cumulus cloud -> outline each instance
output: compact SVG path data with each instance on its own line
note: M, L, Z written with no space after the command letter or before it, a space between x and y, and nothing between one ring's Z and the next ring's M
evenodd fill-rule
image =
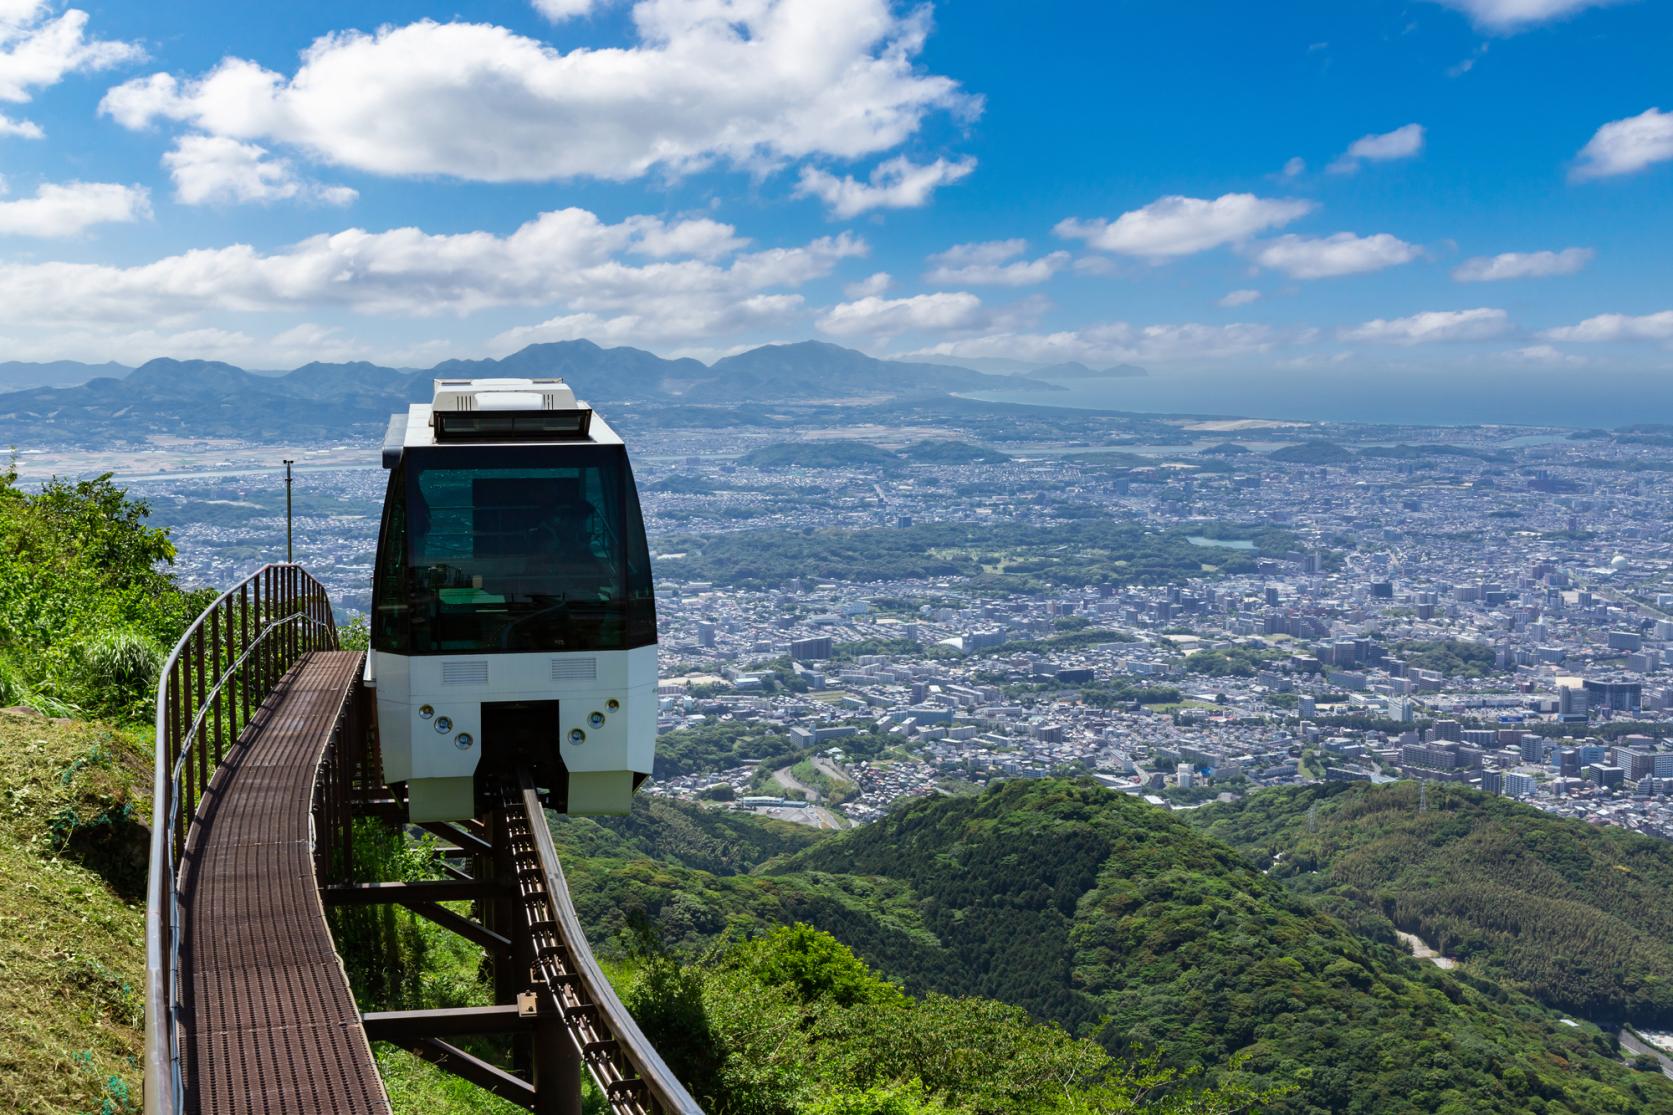
M1027 242L1020 239L960 244L929 257L931 267L925 278L932 283L955 285L963 284L1021 286L1044 282L1070 262L1070 254L1060 250L1032 260L1016 258L1026 252Z
M71 73L100 71L144 56L142 50L133 44L90 38L87 34L88 13L74 8L53 16L54 5L44 0L5 0L0 5L0 102L29 103L35 90L53 86ZM33 122L0 115L0 135L40 139L44 132Z
M143 59L143 51L133 44L89 38L86 32L89 15L84 11L72 8L52 17L49 3L25 0L0 6L0 100L16 103L29 102L33 90L54 85L70 73L103 70L127 61Z
M532 0L533 6L542 16L554 22L558 22L591 14L602 5L602 0Z
M1265 199L1239 192L1210 200L1176 196L1164 197L1140 209L1127 212L1114 220L1066 218L1053 229L1060 237L1084 240L1095 249L1157 260L1178 257L1244 241L1263 231L1287 224L1314 210L1314 203L1299 199Z
M162 159L174 182L176 198L186 204L261 202L303 198L339 205L351 203L358 195L348 187L319 185L298 176L289 160L269 158L265 147L220 136L186 135Z
M39 139L44 138L44 131L34 122L27 120L15 120L4 114L0 114L0 137L6 136L31 139Z
M0 235L52 238L74 236L97 224L129 222L150 216L148 193L143 187L108 183L71 182L66 184L41 184L34 197L0 201Z
M1576 247L1557 251L1548 250L1525 253L1510 252L1488 257L1474 257L1463 262L1451 273L1456 281L1491 281L1558 276L1577 273L1594 257L1593 249Z
M1229 292L1217 301L1217 305L1226 308L1234 308L1249 304L1259 300L1262 296L1260 291L1252 289L1240 289Z
M788 292L830 273L842 260L865 254L865 243L849 235L821 238L803 246L740 253L725 259L654 259L639 266L622 258L649 241L682 239L681 229L647 216L609 224L584 209L545 212L503 237L485 232L433 234L412 227L373 232L356 228L315 236L269 254L242 244L195 250L132 266L60 262L0 264L0 321L77 323L187 317L210 312L297 312L319 307L408 316L469 313L496 306L554 305L568 313L635 314L646 320L718 316L725 307L763 293Z
M1468 15L1477 26L1486 30L1503 33L1514 33L1538 24L1574 14L1589 8L1606 6L1621 0L1436 0Z
M950 79L920 72L914 63L928 31L925 14L897 15L887 0L753 0L748 4L694 0L642 0L632 8L637 42L622 48L579 48L565 52L497 25L430 21L324 35L303 52L299 67L288 76L247 60L229 57L202 78L160 73L119 85L105 96L100 110L130 129L173 120L205 134L292 147L319 161L383 175L435 174L480 181L539 181L585 176L624 181L658 168L678 174L722 161L759 168L811 155L855 159L892 149L914 134L932 111L974 116L981 104Z
M822 332L837 336L889 336L911 331L952 331L970 329L986 321L983 305L979 297L968 292L936 292L894 299L871 296L835 305L819 318L817 325Z
M1343 340L1383 342L1406 345L1434 342L1473 341L1496 338L1509 332L1512 326L1506 311L1495 308L1477 308L1457 311L1431 311L1394 319L1376 319L1338 332Z
M843 288L845 297L851 300L880 295L886 292L891 284L892 278L889 273L880 271L860 280L848 284Z
M1282 171L1282 175L1287 178L1295 178L1306 172L1306 162L1298 155L1287 160Z
M1603 124L1580 152L1572 176L1582 180L1633 173L1655 164L1673 159L1673 115L1652 107L1641 114Z
M1357 170L1363 161L1390 161L1412 157L1421 152L1426 132L1422 125L1411 123L1387 133L1366 135L1355 141L1344 154L1332 163L1328 169L1334 173L1351 173Z
M1673 341L1673 309L1641 316L1634 316L1615 313L1596 315L1577 324L1547 330L1541 335L1548 340L1579 342L1656 341Z
M1280 271L1295 279L1319 279L1375 271L1409 262L1420 255L1419 248L1384 232L1363 238L1347 231L1321 238L1308 238L1291 234L1257 245L1253 256L1261 266Z
M737 236L735 226L705 218L685 219L669 225L657 217L629 217L623 224L634 236L629 249L636 254L659 259L683 257L711 260L738 252L751 243L748 238Z
M607 345L642 345L648 343L680 343L694 338L719 336L783 325L798 317L804 309L805 300L798 294L755 294L732 301L701 299L659 303L652 312L615 314L583 313L563 314L533 325L513 327L498 334L489 341L489 350L502 354L516 351L530 344L583 338Z
M1512 350L1506 354L1517 362L1554 367L1568 367L1584 365L1587 361L1582 357L1564 352L1549 344L1537 344Z
M833 217L850 218L867 211L880 208L915 208L925 206L937 188L963 179L973 172L976 162L970 158L952 161L940 158L929 164L916 164L903 155L883 162L873 169L868 181L862 182L850 176L838 177L813 167L804 167L795 190L797 196L818 198L825 203Z
M1290 336L1265 325L1241 323L1224 325L1189 323L1138 325L1125 322L1095 324L1082 329L1043 333L1002 330L978 336L941 342L912 354L970 358L998 358L1045 364L1074 360L1093 365L1118 363L1183 364L1209 363L1267 352L1283 341L1307 338Z

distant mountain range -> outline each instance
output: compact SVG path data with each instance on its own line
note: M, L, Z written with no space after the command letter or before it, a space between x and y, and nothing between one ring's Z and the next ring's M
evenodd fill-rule
M138 443L152 436L231 438L260 442L332 440L380 429L390 413L431 397L433 377L563 375L584 399L596 403L764 404L930 396L1022 386L1045 391L1061 389L1018 377L1003 377L951 366L884 360L820 341L764 346L706 364L691 358L666 359L633 347L604 348L585 340L532 345L502 359L448 360L426 371L399 370L368 363L311 363L283 374L257 373L216 361L156 359L130 371L119 365L54 364L50 365L0 364L0 373L50 382L0 394L0 426L13 431L16 443L71 445Z
M117 363L91 364L74 361L35 362L3 361L0 365L0 392L41 387L70 387L86 383L96 378L125 376L133 369Z

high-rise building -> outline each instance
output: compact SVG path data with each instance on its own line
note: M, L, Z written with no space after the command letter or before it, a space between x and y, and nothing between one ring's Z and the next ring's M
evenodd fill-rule
M714 647L716 642L716 624L709 621L699 621L696 625L698 647L709 648Z
M791 659L799 661L808 661L831 658L833 650L833 639L829 636L816 637L792 641L790 645Z
M1520 797L1531 796L1534 792L1536 784L1534 777L1525 774L1513 772L1505 772L1501 778L1501 791L1505 796Z

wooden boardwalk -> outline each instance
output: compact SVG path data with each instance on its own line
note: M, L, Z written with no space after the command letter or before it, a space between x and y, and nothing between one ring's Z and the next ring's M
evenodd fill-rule
M316 769L362 661L359 653L314 651L292 668L261 708L214 776L190 827L179 878L181 909L181 1033L186 1111L198 1115L388 1115L389 1105L326 922L316 880L309 829Z

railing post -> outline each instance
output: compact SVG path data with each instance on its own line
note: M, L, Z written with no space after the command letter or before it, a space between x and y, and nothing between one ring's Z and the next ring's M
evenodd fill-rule
M194 673L196 686L196 702L197 714L204 712L207 706L206 691L205 636L201 621L196 629L195 648L196 661ZM200 797L207 786L209 776L208 757L208 748L201 731L194 736L193 745L196 752L198 773L196 797Z
M248 650L250 642L249 621L249 581L240 586L239 599L240 657ZM251 709L249 685L253 667L248 661L239 666L240 675L237 684L239 690L243 724L247 726L251 717Z
M216 767L220 765L224 752L223 728L221 716L223 693L220 683L222 676L222 659L220 605L215 605L210 612L210 630L212 685L215 694L212 710L212 728L214 739L214 759Z

